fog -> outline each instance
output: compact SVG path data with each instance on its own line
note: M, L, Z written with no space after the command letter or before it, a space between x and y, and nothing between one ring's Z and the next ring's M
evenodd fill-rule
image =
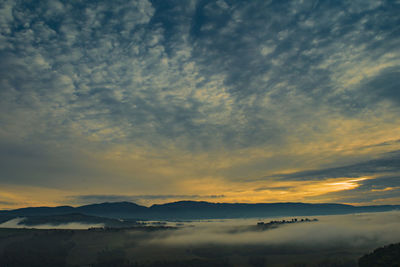
M311 219L318 218L317 222L300 222L280 225L276 228L262 230L256 227L258 221L268 222L272 220L289 220L293 217L253 219L208 220L185 222L179 225L177 230L171 231L160 231L154 234L150 234L144 243L151 244L180 246L191 245L221 244L242 245L286 245L284 244L307 246L307 245L327 247L331 246L362 247L375 247L391 243L400 242L400 211L392 212L368 213L345 215L317 216L309 217ZM46 224L32 226L23 224L24 218L19 217L0 224L0 228L25 228L48 229L87 229L91 227L104 227L104 224L88 224L76 222L56 225ZM134 239L135 230L126 234ZM176 222L166 222L166 226L175 226ZM153 222L147 222L150 226ZM306 217L296 217L300 219Z
M233 244L243 245L247 244L262 245L294 245L327 247L334 246L359 247L375 247L400 241L400 211L394 212L353 214L349 215L317 216L309 218L317 218L318 222L302 222L280 225L278 228L261 231L254 227L258 221L269 222L278 218L258 220L254 219L236 220L202 221L187 223L184 227L172 233L163 234L155 237L148 242L169 245ZM286 217L278 219L291 219L290 217Z
M276 224L276 228L257 226L260 221L267 223L272 220L291 220L293 217L252 219L209 220L181 222L146 222L151 228L139 227L119 230L109 229L94 231L18 231L2 229L1 233L4 238L0 238L0 266L6 266L10 263L20 262L22 254L27 266L33 262L41 262L43 257L54 260L46 266L64 266L59 262L67 262L66 266L85 266L115 260L114 266L121 266L121 262L129 263L133 266L182 266L189 265L196 261L203 266L346 266L356 266L359 258L379 247L400 241L400 211L395 212L369 213L346 215L308 217L319 221L299 222L303 217L297 217L297 223ZM23 224L24 218L17 218L0 224L2 228L76 229L86 229L90 227L102 227L102 224L86 224L77 222L59 225L46 225L28 226ZM1 253L7 253L6 262L1 262Z
M18 217L20 218L15 218L13 219L0 224L0 228L24 228L45 229L87 229L93 227L104 227L104 224L88 224L76 222L69 223L63 224L52 225L52 224L30 225L26 225L21 222L23 222L25 218L23 217Z

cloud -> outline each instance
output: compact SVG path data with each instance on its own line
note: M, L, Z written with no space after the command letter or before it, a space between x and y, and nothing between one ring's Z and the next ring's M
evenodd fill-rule
M365 146L360 149L364 149L374 147L386 146L390 146L395 144L400 143L400 140L392 140L388 141L376 144L370 145Z
M344 8L343 4L335 6L327 3L282 5L278 4L244 4L239 2L228 4L201 3L185 7L180 3L163 4L156 1L152 4L146 1L121 2L110 8L106 2L100 1L95 4L63 4L59 2L43 2L32 10L27 3L14 6L13 21L17 30L5 37L11 48L2 50L3 65L2 75L6 81L4 107L22 114L11 114L13 124L25 114L30 121L41 122L43 130L59 139L66 136L54 130L72 128L88 137L115 142L128 142L139 139L143 142L161 145L169 139L185 148L210 148L216 145L239 147L285 142L291 124L316 119L320 112L329 109L332 94L339 98L336 92L341 89L334 84L337 70L329 56L344 52L342 42L349 47L365 41L365 33L356 27L367 27L372 21L377 24L371 31L377 31L394 21L378 20L365 13L352 17L353 8L349 7L349 13L337 12ZM350 63L354 65L359 58L371 54L366 48L361 49ZM380 48L381 58L396 51L389 47ZM369 87L376 87L379 80L386 79L373 76ZM25 113L16 102L15 98L21 98ZM335 23L335 33L327 32L332 23ZM378 14L392 11L380 10L378 6L373 9ZM23 127L27 123L22 120L16 126ZM389 35L383 40L397 41ZM300 120L290 118L296 113ZM280 121L289 119L283 126ZM310 10L310 15L306 18L305 13ZM269 53L265 53L266 47L270 47ZM390 64L383 72L389 72ZM60 8L66 11L59 15ZM386 93L395 92L390 88ZM318 25L310 21L319 21ZM352 39L346 39L352 33Z
M398 87L399 58L397 29L400 6L392 1L356 1L335 3L319 1L267 2L217 1L118 1L111 3L101 0L88 2L42 1L38 3L6 1L0 5L0 147L1 183L76 189L90 188L100 195L108 188L114 189L111 195L123 189L141 195L167 191L166 195L208 195L181 185L198 180L214 181L217 185L252 181L258 177L270 177L274 173L293 173L282 177L286 179L315 179L343 174L354 176L399 170L387 158L366 162L384 152L399 150L399 143L394 142L400 126ZM215 195L227 193L208 188ZM323 166L346 166L329 168Z
M400 176L397 172L397 174L389 176L382 175L375 178L371 178L359 181L358 186L350 190L328 193L324 196L325 198L346 203L352 203L358 205L368 203L374 205L396 203L399 199L400 188L398 182Z
M16 202L6 201L0 201L0 204L6 206L11 206L17 204Z
M400 67L393 67L385 69L375 77L365 82L362 86L364 90L368 90L370 92L369 95L378 99L382 99L392 101L398 106L400 103L400 94L398 93L398 89L400 86L398 79L396 79L400 74Z
M399 151L394 151L379 158L363 162L356 163L351 165L330 168L305 171L273 176L279 179L288 180L318 180L330 178L357 177L375 175L380 175L388 173L395 173L400 172L400 155Z

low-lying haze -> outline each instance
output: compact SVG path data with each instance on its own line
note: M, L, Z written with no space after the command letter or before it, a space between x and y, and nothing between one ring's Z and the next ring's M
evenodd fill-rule
M68 223L64 224L42 224L31 226L33 225L27 225L23 224L23 222L25 218L21 217L19 218L15 218L0 224L0 228L23 228L44 229L87 229L93 227L104 227L104 224L89 224L77 222Z
M337 246L354 247L374 247L396 242L400 242L400 212L385 212L383 213L372 213L345 215L315 216L309 218L317 218L318 222L305 222L291 223L282 225L277 228L263 231L253 231L258 220L250 219L201 221L186 223L195 227L184 227L170 234L150 240L156 244L163 243L169 245L174 245L223 244L227 245L238 244L290 245L299 246L312 246L333 247ZM284 218L260 219L259 221L268 222L272 220L291 219L291 217Z

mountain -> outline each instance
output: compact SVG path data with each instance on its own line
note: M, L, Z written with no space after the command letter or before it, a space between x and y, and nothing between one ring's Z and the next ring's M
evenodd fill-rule
M30 207L12 210L4 211L0 211L0 223L2 223L17 217L38 216L47 216L63 214L73 213L75 212L75 208L70 206L59 206L57 207Z
M38 215L51 215L69 213L73 213L75 210L75 208L70 206L58 206L56 207L29 207L6 211L0 211L0 215L4 213L11 215L21 216Z
M151 218L158 219L207 219L230 218L251 218L289 216L303 216L324 215L345 214L363 212L371 212L388 211L396 209L400 209L400 206L367 206L359 207L342 204L331 204L287 203L259 203L255 204L243 203L218 203L187 201L180 201L178 202L169 203L158 205L154 205L149 208L148 214Z
M86 205L75 208L75 212L78 212L84 214L109 217L116 218L125 218L133 216L136 214L142 214L146 213L148 208L143 206L138 205L134 203L128 202L115 202L111 203L107 202L106 203Z
M150 220L179 220L202 219L246 218L258 218L288 216L306 216L325 215L344 214L368 212L379 212L395 210L400 210L400 206L396 205L370 206L356 206L341 204L333 204L329 203L321 204L297 203L260 203L256 204L240 203L214 203L199 201L180 201L147 207L128 202L123 202L105 203L86 205L78 207L63 206L55 207L48 207L26 208L4 211L0 211L0 223L16 217L39 216L43 216L58 215L76 213L87 215L114 218Z

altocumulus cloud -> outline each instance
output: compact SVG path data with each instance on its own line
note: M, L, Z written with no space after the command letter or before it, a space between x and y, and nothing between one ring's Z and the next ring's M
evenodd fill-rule
M0 5L0 155L2 171L0 181L5 184L24 184L72 188L78 183L107 183L113 176L112 168L107 171L97 164L101 160L121 157L128 160L124 153L115 152L121 147L138 151L139 157L158 161L170 151L183 157L162 163L186 170L178 175L163 170L153 175L135 169L134 174L114 174L115 179L124 176L124 186L134 180L152 194L159 195L160 187L153 190L149 179L163 179L161 175L238 181L288 169L302 170L320 168L322 164L336 166L326 170L333 177L340 172L359 172L356 165L345 164L344 160L367 162L381 153L399 149L398 136L393 136L399 124L399 73L400 59L399 46L400 4L396 1L222 1L163 1L159 0L111 1L3 1ZM193 155L204 153L210 157L210 169L188 173L186 161L200 160ZM281 178L313 179L320 174L314 171L309 173L298 172ZM202 192L179 193L170 195L204 195ZM372 167L360 165L372 174ZM249 152L249 158L242 155L242 151ZM226 163L227 155L235 159ZM325 154L333 150L331 157ZM383 161L371 161L379 165ZM121 173L124 168L115 167Z

